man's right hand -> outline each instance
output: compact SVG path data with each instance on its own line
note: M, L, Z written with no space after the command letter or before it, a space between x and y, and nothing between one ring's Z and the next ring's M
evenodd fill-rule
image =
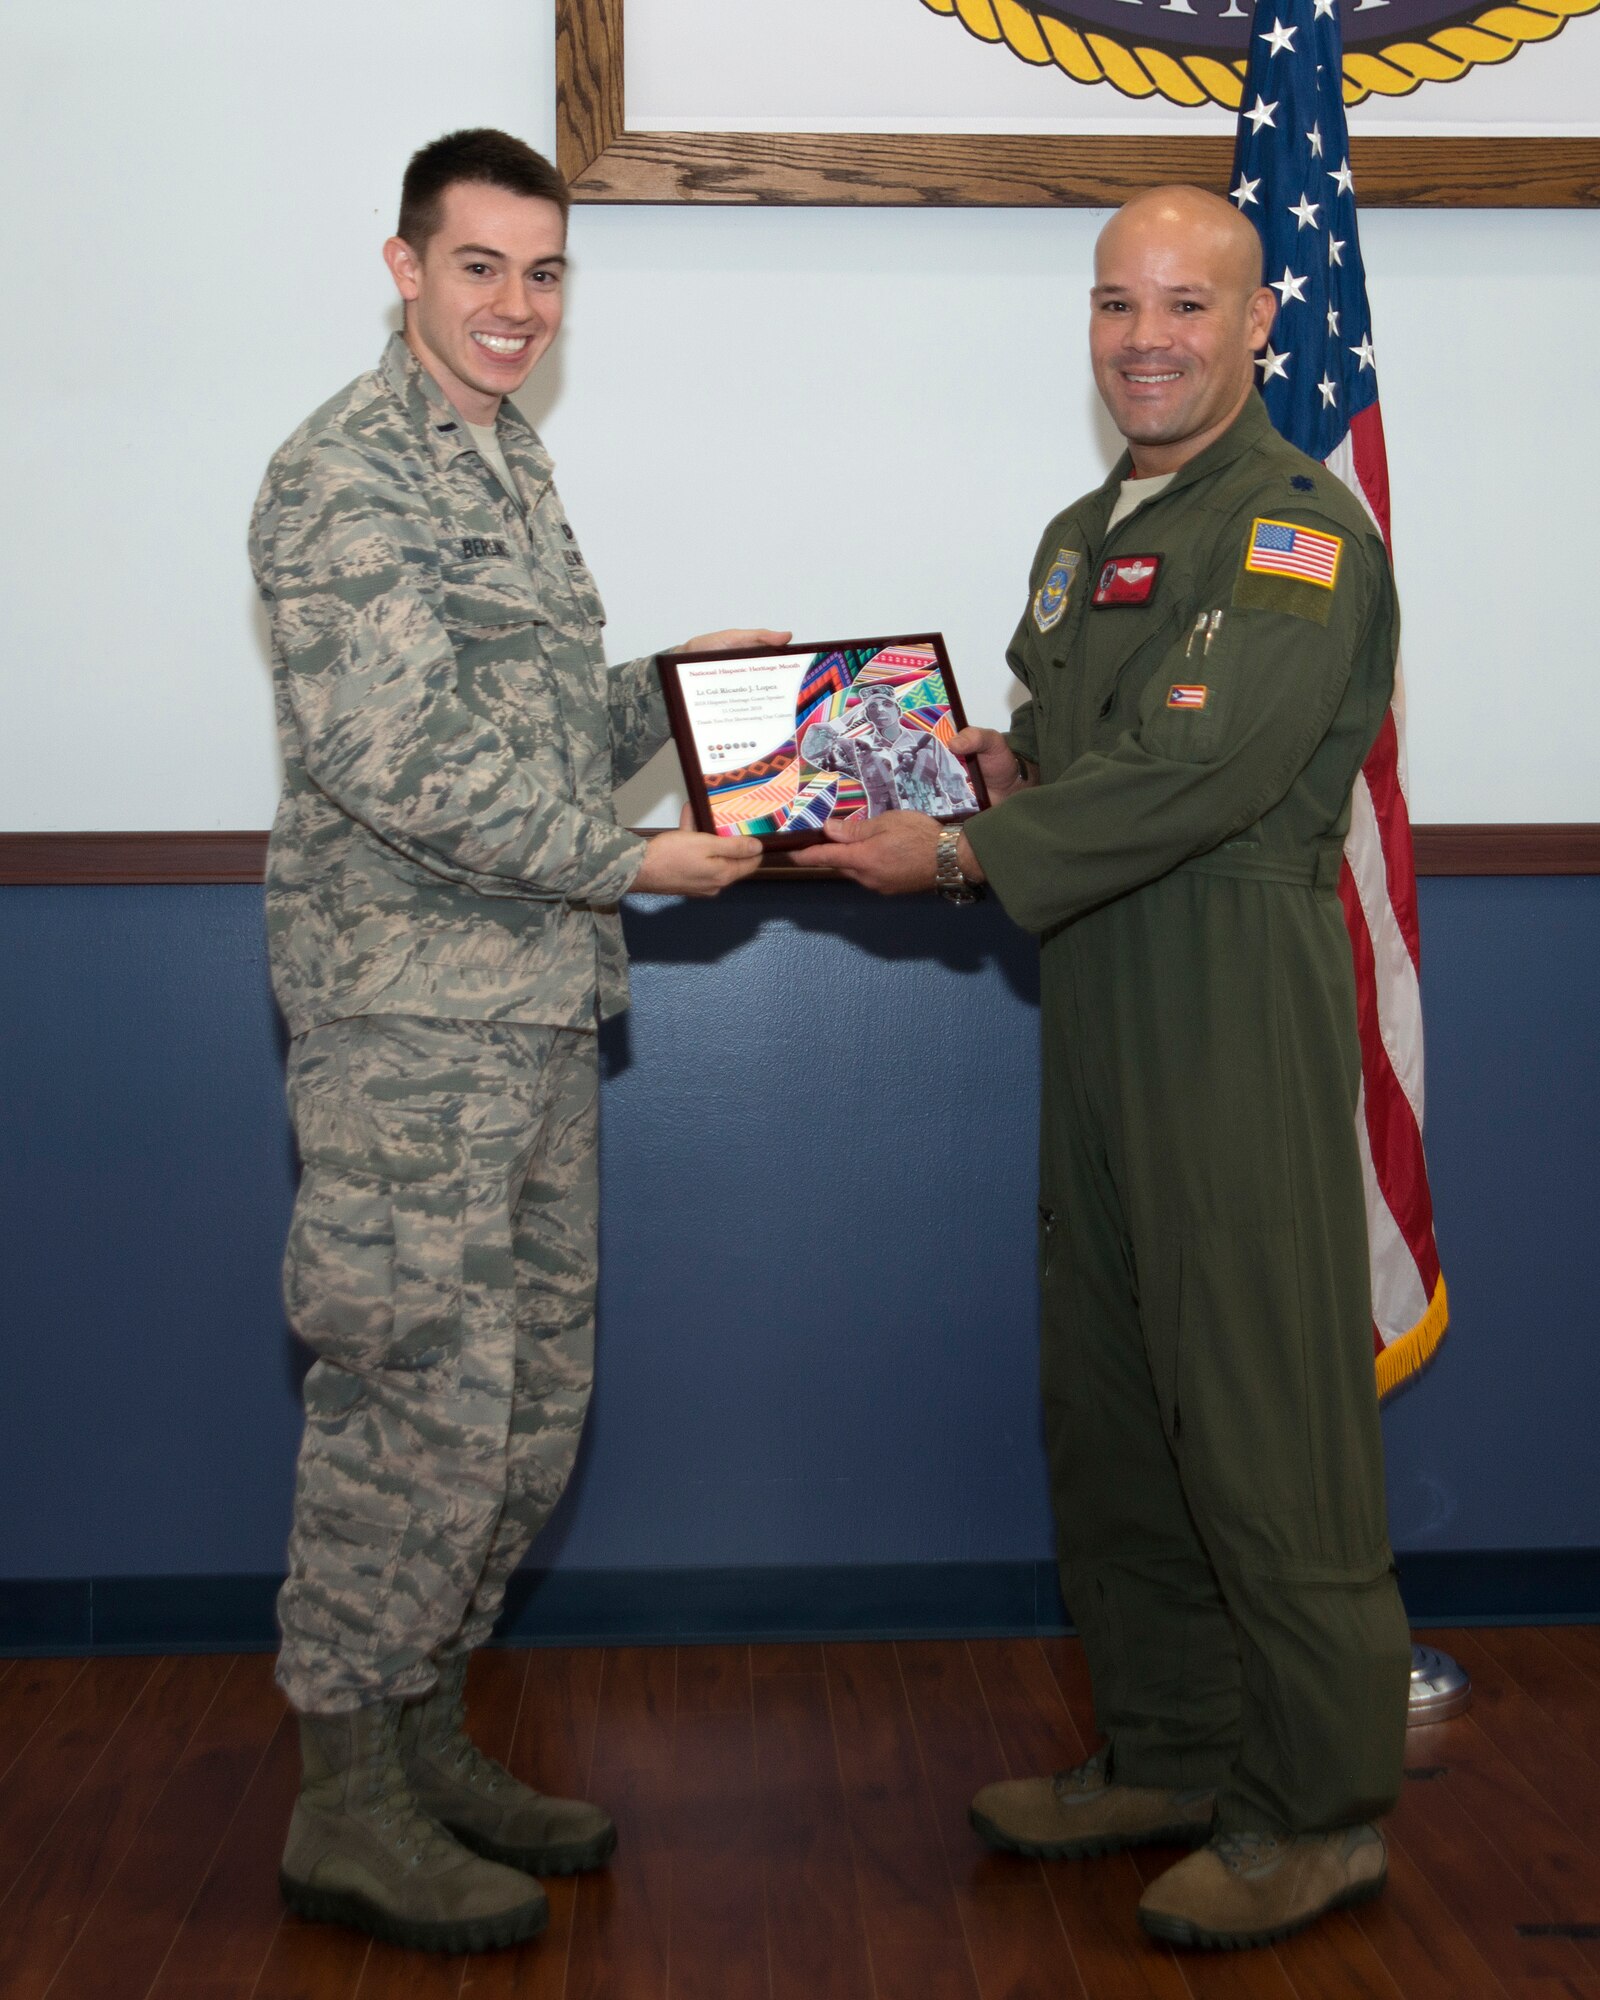
M713 897L736 881L753 873L763 858L762 844L753 837L726 837L676 829L649 838L644 861L632 887L635 892L700 897Z
M1035 774L1024 778L1019 770L1017 758L1004 735L995 730L969 727L960 731L951 739L950 748L957 757L976 760L992 803L998 803L1013 792L1038 781Z

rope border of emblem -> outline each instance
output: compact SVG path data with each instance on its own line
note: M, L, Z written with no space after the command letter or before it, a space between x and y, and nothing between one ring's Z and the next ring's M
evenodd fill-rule
M1082 32L1053 17L1037 14L1021 0L920 0L934 14L956 18L977 40L1004 44L1032 66L1055 66L1082 85L1104 82L1135 100L1156 96L1189 109L1212 103L1234 112L1239 108L1247 64L1200 55L1180 55L1097 31ZM1405 97L1425 83L1453 82L1478 65L1507 61L1525 43L1549 40L1572 19L1600 8L1600 0L1511 0L1511 4L1489 6L1473 18L1437 29L1424 40L1399 40L1377 52L1346 52L1342 93L1348 106L1372 96Z

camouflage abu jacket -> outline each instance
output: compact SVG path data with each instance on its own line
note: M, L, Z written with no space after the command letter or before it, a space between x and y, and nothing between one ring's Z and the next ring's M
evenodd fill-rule
M562 512L540 440L508 402L497 431L522 504L507 495L437 386L396 334L380 363L312 415L273 457L251 520L251 565L271 623L276 712L286 778L268 855L268 930L274 988L293 1035L338 1017L396 1013L585 1027L627 1005L626 963L616 905L639 871L645 843L616 826L611 795L667 738L666 710L648 657L607 672L602 645L603 607Z

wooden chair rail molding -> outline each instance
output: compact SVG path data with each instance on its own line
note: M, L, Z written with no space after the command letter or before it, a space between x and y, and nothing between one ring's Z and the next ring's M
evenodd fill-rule
M0 832L0 886L247 884L263 880L267 835L264 831L121 831ZM1600 875L1600 823L1460 824L1422 824L1413 828L1417 869L1419 876ZM793 880L838 879L776 866L763 874Z

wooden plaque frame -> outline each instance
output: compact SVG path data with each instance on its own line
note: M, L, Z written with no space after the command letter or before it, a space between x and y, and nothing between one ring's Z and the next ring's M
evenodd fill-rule
M680 676L683 665L749 662L837 652L875 653L894 646L931 648L946 692L951 720L959 732L967 726L967 719L942 633L919 633L741 648L735 656L720 650L667 652L657 656L656 661L696 829L707 834L718 830ZM826 839L820 828L803 832L765 833L757 836L771 858L785 850L820 844ZM981 771L972 759L964 762L981 812L991 803ZM939 816L945 824L954 824L972 815L964 812Z

